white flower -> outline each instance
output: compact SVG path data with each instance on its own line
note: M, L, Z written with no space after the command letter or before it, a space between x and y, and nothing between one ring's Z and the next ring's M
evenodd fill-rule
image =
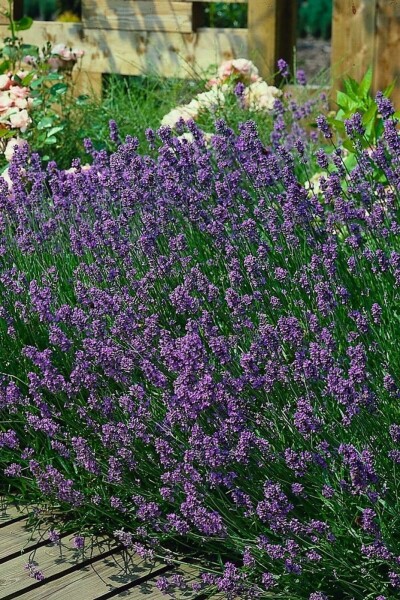
M190 143L194 141L194 137L192 133L188 132L184 132L184 133L177 137L177 139L182 140L186 140Z
M10 123L12 128L18 128L21 132L25 132L28 126L32 121L26 109L25 109L12 113L9 117Z
M276 99L282 95L282 91L273 86L269 86L265 81L259 80L249 85L244 91L243 95L246 106L252 110L272 110Z
M194 120L198 115L199 108L199 104L196 100L192 100L189 104L185 105L179 106L172 110L164 116L161 122L161 126L168 126L174 128L179 120L182 119L186 122L190 120Z
M10 138L7 143L4 153L5 158L9 162L11 161L14 153L15 148L20 147L22 147L27 144L26 140L24 140L21 138Z
M321 180L322 178L326 178L328 177L328 173L324 171L323 171L315 173L308 182L307 180L304 185L305 189L310 190L309 194L310 198L314 193L314 195L318 195L322 193L321 184ZM312 190L311 188L312 185Z
M0 176L7 184L10 191L13 186L13 184L9 175L9 168L7 167L0 175Z
M200 108L204 110L209 110L216 107L223 105L225 101L225 97L222 91L216 87L214 87L206 92L200 93L196 96L196 100L198 103Z

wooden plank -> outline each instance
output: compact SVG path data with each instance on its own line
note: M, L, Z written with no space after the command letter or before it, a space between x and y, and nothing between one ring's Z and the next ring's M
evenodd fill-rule
M398 110L400 107L400 4L399 0L395 2L387 2L387 0L378 0L377 5L376 33L374 67L374 91L383 90L396 79L396 85L391 98Z
M293 57L293 50L296 39L296 0L249 0L248 11L248 39L249 57L257 66L263 78L268 79L277 70L276 63L279 58L283 58L291 65Z
M223 4L231 4L229 3L242 4L240 3L247 4L248 2L248 0L224 0ZM180 0L178 1L185 2L205 3L210 3L210 0ZM219 0L214 0L214 2L217 2Z
M17 596L22 600L64 600L81 598L85 600L95 600L108 593L135 581L140 585L142 578L155 577L171 568L162 566L160 562L157 566L147 563L137 556L129 556L125 553L117 553L105 558L101 558L88 566L56 579L42 582L44 583ZM124 596L128 595L124 591Z
M84 568L89 568L81 564L85 561L94 560L112 549L114 544L105 538L85 538L85 550L84 554L72 547L68 538L64 538L59 545L49 544L36 549L28 555L21 555L8 562L4 565L0 575L0 597L5 598L16 595L18 592L31 590L40 585L40 582L30 577L25 568L24 568L29 559L44 575L46 580L53 578L59 574L68 572L80 565Z
M73 90L75 98L80 95L89 95L96 98L101 99L102 93L102 74L100 73L88 72L78 68L73 70L73 84L74 88Z
M27 519L25 520L13 522L1 528L0 557L0 562L6 560L9 556L35 546L44 540L43 533L38 529L34 530L27 527Z
M108 600L108 598L129 598L129 600L165 600L168 598L173 598L176 600L196 600L199 596L199 592L195 592L191 589L190 585L192 581L200 582L199 569L186 565L176 567L172 570L163 574L172 584L170 589L166 595L157 588L157 581L160 575L155 575L137 585L132 586L128 585L122 587L120 593L116 594L108 593L95 600ZM186 589L179 589L173 582L173 577L177 575L182 576L186 584ZM213 595L212 600L217 600L222 599L222 594L217 597Z
M340 89L342 77L348 75L358 80L362 78L369 66L374 64L375 46L376 0L354 0L355 13L352 9L352 3L348 0L334 0L333 5L332 36L332 54L331 62L333 90Z
M186 33L192 32L192 3L167 0L157 0L153 1L145 0L82 0L82 22L85 28L94 28L106 30L111 29L134 31L164 31Z
M0 25L7 25L8 23L8 19L7 16L6 18L4 13L7 11L8 11L8 4L7 0L0 0Z
M186 78L197 76L210 69L210 64L218 65L224 60L247 56L247 29L223 29L201 28L196 33L184 34L161 32L130 32L126 31L85 29L78 23L35 22L30 29L24 32L24 41L41 47L48 41L56 45L61 40L68 46L82 48L85 52L82 62L82 70L97 73L114 73L126 75L137 75L147 73L153 73L161 76ZM5 30L0 26L0 37Z
M18 518L26 518L27 514L27 511L22 511L22 509L15 507L17 506L12 505L5 500L3 501L0 497L0 527L4 527L8 522Z

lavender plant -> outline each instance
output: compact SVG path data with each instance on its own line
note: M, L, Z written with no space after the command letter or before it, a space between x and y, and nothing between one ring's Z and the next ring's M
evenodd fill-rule
M132 136L121 142L115 124L110 125L116 150L111 156L85 142L94 164L85 170L75 161L72 172L59 171L53 162L43 169L38 156L18 147L10 167L11 191L0 181L1 249L1 336L0 439L3 491L28 501L49 500L70 514L73 530L106 528L127 546L148 557L164 552L180 553L207 566L198 581L187 584L202 597L221 591L226 598L249 598L395 600L400 590L399 487L400 438L398 333L400 269L399 234L400 138L389 100L377 97L385 127L372 153L362 148L363 126L357 113L345 122L357 152L358 165L349 173L343 164L340 146L330 156L321 148L315 159L325 173L318 196L300 182L310 177L310 157L300 139L290 148L276 140L273 151L266 151L252 122L242 124L237 135L221 120L210 143L192 121L187 126L194 140L176 139L169 128L146 132L153 157L140 154ZM333 133L323 116L317 124L328 143ZM162 577L159 588L168 591L171 582ZM371 175L379 168L384 184Z

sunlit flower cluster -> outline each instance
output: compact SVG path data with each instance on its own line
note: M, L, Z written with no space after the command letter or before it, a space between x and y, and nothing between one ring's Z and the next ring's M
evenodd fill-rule
M269 111L273 109L275 100L282 95L282 91L275 87L267 84L259 75L258 69L250 60L241 58L223 62L219 68L217 74L206 82L207 91L198 94L187 104L176 107L166 114L162 120L160 125L175 127L179 120L187 121L192 120L197 120L202 113L209 112L214 115L217 110L225 105L227 96L234 94L235 87L239 82L244 86L240 101L243 108L253 111Z
M23 80L27 73L23 71L19 71L16 75L9 73L0 75L0 129L12 129L24 133L31 122L31 119L28 112L32 106L32 100L29 87L23 85Z

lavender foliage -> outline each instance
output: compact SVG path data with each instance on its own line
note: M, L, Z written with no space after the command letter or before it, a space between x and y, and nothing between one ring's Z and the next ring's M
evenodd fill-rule
M195 124L188 123L194 141L175 138L167 127L147 134L157 156L139 155L136 140L128 137L111 156L86 144L94 163L86 170L76 161L73 172L60 171L52 162L44 171L37 156L21 148L10 166L11 190L0 182L0 288L1 298L0 455L4 482L28 499L44 498L74 512L86 527L107 520L119 541L149 559L162 549L190 549L207 556L219 556L224 569L211 568L192 589L222 592L225 597L316 599L396 597L400 588L399 489L400 435L399 388L400 354L398 349L400 265L399 228L400 138L390 109L382 103L386 129L373 152L358 151L358 167L348 174L337 155L317 154L327 172L318 194L302 185L297 172L307 173L309 157L301 141L290 147L276 139L275 152L266 152L252 121L242 124L238 135L220 120L209 145ZM347 125L352 136L362 135L357 116ZM332 134L322 118L317 123L327 139ZM157 586L167 591L173 583L163 576Z

